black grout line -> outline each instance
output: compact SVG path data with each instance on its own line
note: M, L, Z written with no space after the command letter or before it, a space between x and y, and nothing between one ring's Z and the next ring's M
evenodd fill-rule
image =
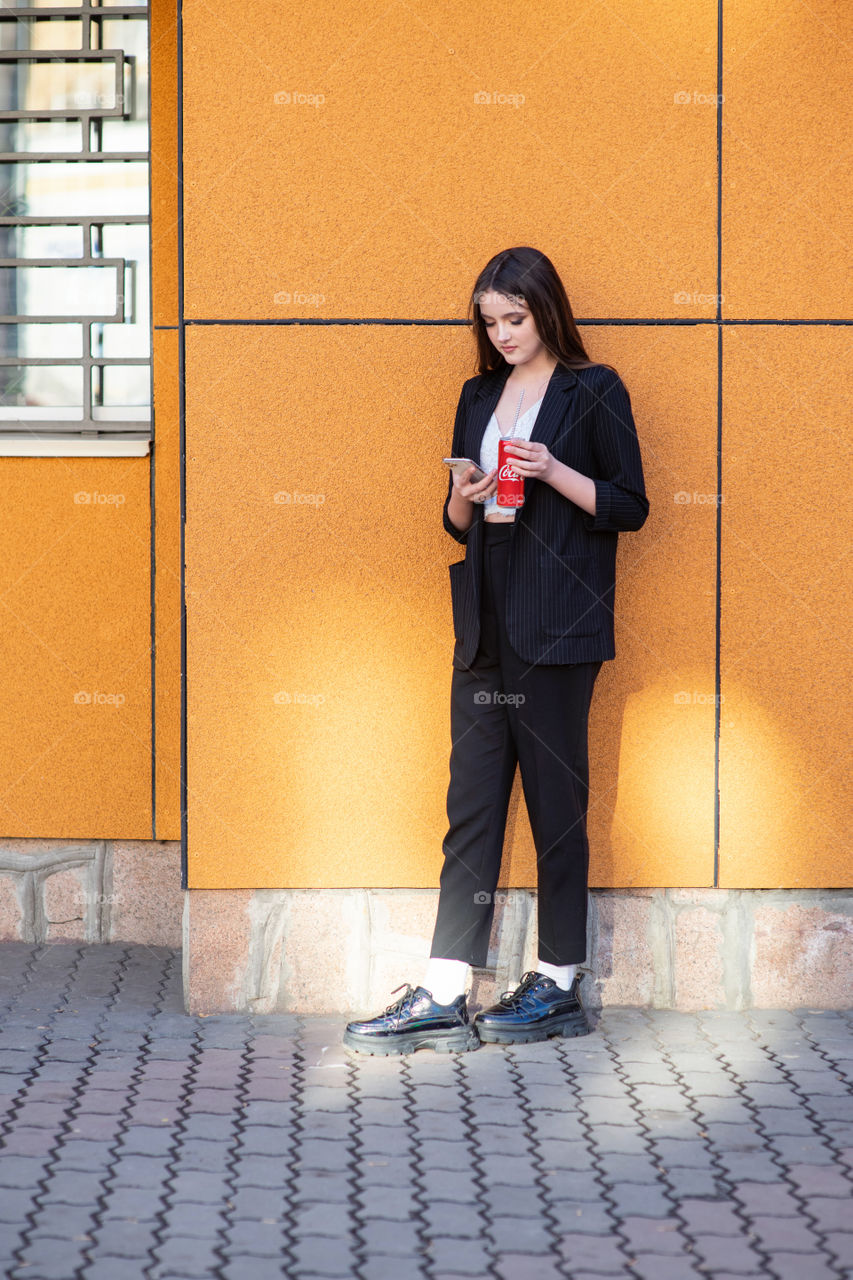
M722 216L722 149L723 137L722 133L723 75L723 0L718 0L717 13L717 91L716 114L717 175L716 212L717 263L716 282L716 323L722 323Z
M719 887L720 807L720 742L721 720L721 622L722 618L721 599L722 531L722 438L723 406L722 380L723 376L723 356L722 331L718 329L717 342L717 381L716 502L715 533L715 670L714 681L715 693L714 724L713 863L713 887Z
M151 715L151 771L150 775L151 797L151 841L157 841L157 796L156 791L157 731L156 678L157 672L156 629L157 620L156 615L156 452L152 446L149 455L150 462L149 475L150 528L149 612L150 616L149 636L150 652L151 693L150 697ZM152 429L154 424L153 394L152 396ZM153 382L153 359L151 374Z
M157 821L156 768L157 748L156 685L157 670L156 635L156 453L155 445L156 419L154 388L154 354L152 342L149 369L149 383L151 414L151 443L149 451L150 555L150 633L151 711L151 840L157 841ZM147 60L149 69L147 90L148 110L149 157L147 166L148 204L149 212L148 227L149 326L153 333L154 302L153 297L154 270L153 266L152 199L151 130L151 16L149 8L146 22L147 34Z
M723 0L718 0L717 17L717 92L716 115L717 141L717 271L716 305L718 325L717 330L717 429L716 452L715 583L715 670L713 819L713 887L719 887L720 808L719 776L720 772L721 687L721 560L722 538L722 448L723 414L722 382L723 376L722 293L722 169L723 49Z
M157 330L173 330L188 326L202 327L221 326L314 326L359 325L470 327L468 321L463 319L390 318L376 317L341 317L323 318L311 317L259 318L183 318L180 325L154 325ZM766 326L784 325L845 326L853 325L853 318L724 318L718 314L714 317L673 318L669 317L599 317L575 318L578 326L692 326L705 325L728 326L743 325ZM182 295L182 253L178 286Z
M181 647L180 752L181 889L188 889L187 776L187 630L185 584L186 470L186 402L185 379L186 344L184 309L184 223L183 172L183 45L182 0L177 0L176 26L177 30L177 143L178 253L179 415L180 566L180 608L181 612L180 643Z

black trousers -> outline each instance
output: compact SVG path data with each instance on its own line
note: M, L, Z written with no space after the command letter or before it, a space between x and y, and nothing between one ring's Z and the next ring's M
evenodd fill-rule
M537 856L539 960L556 965L582 963L586 956L588 845L586 826L589 787L587 737L588 711L600 663L529 665L509 645L505 623L506 573L511 524L484 522L481 644L470 670L453 669L451 688L451 753L447 813L450 825L444 840L438 909L430 955L463 960L477 967L486 966L511 788L518 763Z

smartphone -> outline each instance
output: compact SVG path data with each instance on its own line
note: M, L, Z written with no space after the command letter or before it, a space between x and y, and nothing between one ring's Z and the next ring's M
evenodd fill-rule
M472 482L476 483L483 479L486 473L472 459L466 458L451 458L444 457L443 462L450 467L454 474L460 477L466 470L472 466L476 468L475 472L472 478Z

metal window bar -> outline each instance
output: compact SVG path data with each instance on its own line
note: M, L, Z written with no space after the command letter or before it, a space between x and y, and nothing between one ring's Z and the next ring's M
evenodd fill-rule
M104 150L101 144L104 120L135 120L137 99L137 61L135 55L120 48L102 48L103 22L130 19L148 24L148 5L116 5L103 8L87 2L76 6L33 7L22 5L0 9L0 31L23 19L22 27L60 18L80 24L80 49L0 48L0 68L44 64L113 64L113 104L49 106L18 104L18 76L9 102L0 102L0 147L16 124L24 122L78 122L83 146L77 151L27 151L0 149L0 176L6 172L2 195L7 210L0 216L0 267L113 268L116 274L115 308L110 315L26 315L20 310L17 286L0 292L0 384L5 369L45 366L82 368L82 415L74 418L0 418L0 437L26 434L41 438L111 437L117 434L126 440L151 439L150 411L110 410L102 404L104 371L112 367L150 366L150 356L93 354L93 325L131 323L136 317L136 263L133 259L106 255L102 251L104 227L150 225L150 214L91 214L63 217L29 215L20 209L12 176L20 164L44 166L84 162L149 162L149 151ZM83 256L26 258L7 256L19 228L54 226L80 227L83 239ZM81 333L81 356L23 355L15 352L14 325L77 324Z

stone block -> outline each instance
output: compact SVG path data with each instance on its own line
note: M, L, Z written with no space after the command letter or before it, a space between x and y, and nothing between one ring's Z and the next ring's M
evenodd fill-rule
M18 941L23 937L22 928L22 910L17 887L17 878L7 874L0 876L0 941Z
M723 939L720 912L699 904L683 905L677 913L674 926L675 954L674 959L675 1007L681 1010L690 1010L723 1007L726 1002L724 982ZM692 890L694 894L711 892Z
M813 1005L843 1007L851 986L850 938L853 896L842 891L634 890L596 890L591 897L587 966L581 996L590 1010L617 1005L689 1011ZM437 900L437 890L381 889L192 890L187 894L184 952L188 1007L193 1012L301 1013L364 1016L385 1006L395 988L420 982L428 960ZM472 1012L492 1004L537 962L536 893L522 889L500 890L490 944L489 967L473 971L469 998ZM159 921L138 911L141 933L161 928ZM123 928L119 903L114 928Z
M180 843L165 841L115 841L112 848L111 940L116 940L174 947L181 947L181 927L184 892L181 887Z
M535 968L538 957L538 923L537 894L531 890L500 888L495 892L495 906L490 937L486 968L494 975L495 984L501 991L517 985L522 973Z
M673 887L665 890L667 899L671 906L678 908L686 906L691 907L703 907L711 911L724 911L730 896L730 891L716 888L681 888Z
M61 941L84 940L86 936L86 926L87 896L95 892L89 885L88 867L67 867L45 877L43 889L45 914L47 921L47 936L50 941Z
M78 941L103 942L108 940L108 903L104 894L108 873L108 841L27 839L5 839L0 844L0 871L5 889L0 910L0 927L6 935L32 942ZM14 899L8 890L14 885Z
M369 922L370 944L368 985L366 1003L371 1007L382 1007L390 1001L390 991L406 981L416 985L421 982L429 954L437 907L438 891L429 889L405 889L393 890L371 889L366 891L366 902Z
M281 974L276 1007L294 1012L345 1013L355 1009L369 1007L370 915L367 889L337 889L333 890L293 890L288 895L286 928L281 951Z
M600 891L592 895L591 943L586 961L594 974L598 1000L589 999L591 1007L602 1005L651 1005L654 991L655 960L652 949L651 932L654 890L631 892Z
M781 900L756 905L752 954L752 997L756 1007L812 1006L827 1009L848 1008L853 978L853 894L814 901Z
M216 1012L235 1011L245 1008L244 985L248 965L251 929L247 911L253 890L193 890L187 893L184 906L183 931L184 997L187 1012L200 1015Z
M508 985L500 983L494 973L485 969L473 969L468 1002L469 1013L473 1016L476 1012L489 1007L497 1002L504 990L508 989Z

